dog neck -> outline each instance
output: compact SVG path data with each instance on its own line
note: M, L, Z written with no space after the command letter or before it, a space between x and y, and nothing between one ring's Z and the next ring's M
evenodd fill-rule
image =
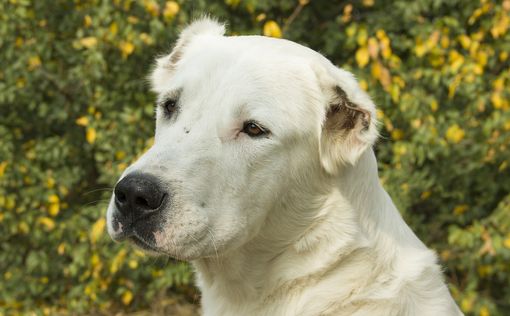
M380 183L377 167L377 163L374 152L370 149L365 152L354 167L345 168L338 179L338 185L343 195L349 202L358 215L358 222L359 226L362 230L364 236L375 242L386 242L390 241L396 245L403 247L414 247L426 249L426 246L418 239L414 233L403 220L389 195L384 189Z
M392 265L404 248L427 249L403 221L390 198L380 184L377 172L377 165L373 151L369 149L354 166L345 167L341 174L333 183L326 194L307 197L309 204L297 205L287 210L280 210L282 217L274 217L269 220L259 235L242 248L219 257L196 260L194 264L197 274L197 281L203 295L202 301L205 314L249 314L250 306L280 300L287 295L294 295L317 283L333 270L335 274L345 273L338 279L342 282L351 282L356 279L357 291L364 291L360 288L368 284L380 270L378 265ZM335 301L343 301L352 296L352 288L339 286L335 297ZM364 269L353 269L348 267L366 265ZM354 270L365 272L360 275L353 274ZM236 311L226 309L238 306ZM367 275L366 271L373 271L372 275ZM218 310L206 310L212 306ZM286 227L279 231L277 227ZM287 200L293 200L292 196Z

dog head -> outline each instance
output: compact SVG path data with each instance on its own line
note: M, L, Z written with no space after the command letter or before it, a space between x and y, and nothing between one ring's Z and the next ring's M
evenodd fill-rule
M240 247L259 233L272 214L293 206L280 203L290 191L311 190L315 182L337 175L345 165L354 164L365 149L373 144L377 135L374 118L375 108L369 97L361 90L351 74L335 67L320 54L290 41L256 36L226 37L223 26L207 18L193 23L184 30L171 53L159 59L151 77L153 90L158 94L154 145L137 161L125 170L115 188L107 213L108 231L114 240L128 239L149 253L166 255L187 260L216 255Z

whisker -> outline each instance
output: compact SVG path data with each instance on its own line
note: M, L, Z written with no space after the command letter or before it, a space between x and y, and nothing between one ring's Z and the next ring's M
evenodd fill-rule
M103 188L99 188L93 189L89 191L84 192L83 195L87 195L98 191L113 191L114 188L112 187L105 187Z
M220 263L218 252L214 236L210 228L208 226L207 230L211 238L211 242L212 241L215 252L215 256L218 264Z

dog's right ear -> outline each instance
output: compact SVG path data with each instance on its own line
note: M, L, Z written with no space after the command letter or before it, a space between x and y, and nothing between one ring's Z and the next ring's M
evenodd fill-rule
M161 92L163 83L167 81L171 76L172 71L174 70L182 56L186 48L195 36L200 35L204 35L223 36L225 32L225 25L220 23L219 22L208 17L203 17L197 20L196 20L183 29L180 34L177 41L170 54L164 56L156 59L156 66L150 77L152 88L155 92Z

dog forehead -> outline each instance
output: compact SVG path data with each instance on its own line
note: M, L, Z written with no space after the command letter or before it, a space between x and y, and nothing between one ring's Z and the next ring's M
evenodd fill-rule
M196 81L202 87L206 81L210 84L245 85L249 84L259 86L267 83L269 89L273 86L273 82L280 80L285 80L288 88L295 89L294 85L305 83L309 86L316 78L309 64L320 55L314 51L293 42L260 36L230 36L232 37L205 35L196 35L178 52L180 57L177 63L168 67L159 64L155 72L165 74L164 76L156 76L154 84L156 92L160 93L165 90L174 88L180 85L189 85ZM279 90L285 87L278 85Z
M268 124L274 129L279 128L293 130L313 130L320 120L322 99L324 97L313 69L309 64L317 53L294 42L258 36L236 36L232 37L216 36L196 36L185 48L178 63L171 69L166 82L158 85L168 91L180 89L184 108L183 112L194 117L206 113L209 118L224 117L226 113L233 113L233 117L241 120L255 119ZM164 96L166 92L157 91Z

